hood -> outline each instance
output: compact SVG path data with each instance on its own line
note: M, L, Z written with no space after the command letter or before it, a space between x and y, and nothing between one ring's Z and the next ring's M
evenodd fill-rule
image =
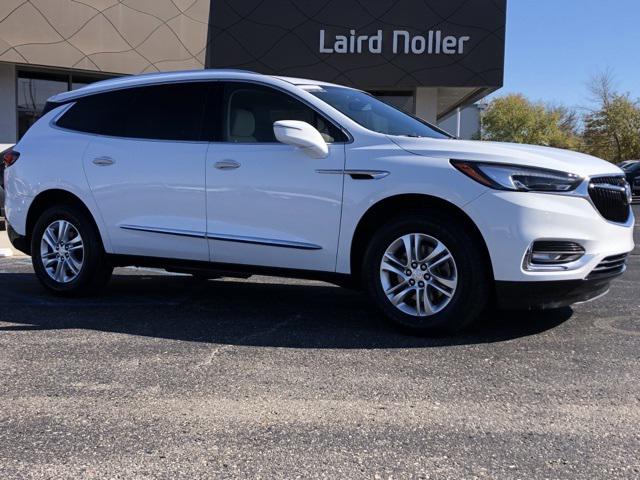
M624 174L620 168L609 162L592 156L571 151L554 148L519 144L449 139L416 138L404 137L388 137L402 149L414 154L431 157L510 164L522 166L537 167L572 173L585 177L607 174Z

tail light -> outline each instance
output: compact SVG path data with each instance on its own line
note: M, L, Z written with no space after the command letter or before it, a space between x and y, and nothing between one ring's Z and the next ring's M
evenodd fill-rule
M20 153L12 149L9 149L4 152L3 152L2 156L5 166L8 167L14 164L18 159L20 155Z

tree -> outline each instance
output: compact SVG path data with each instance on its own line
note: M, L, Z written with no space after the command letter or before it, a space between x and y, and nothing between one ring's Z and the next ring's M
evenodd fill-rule
M577 134L578 117L575 111L560 106L550 107L540 103L533 103L520 94L512 94L492 100L483 115L482 120L482 135L484 140L499 141L549 146L563 148L576 149L580 147L580 140Z
M605 71L592 78L589 86L596 108L591 110L585 115L583 136L586 151L591 154L608 160L618 162L623 160L640 158L640 104L630 98L629 94L621 94L615 91L613 77L610 71Z

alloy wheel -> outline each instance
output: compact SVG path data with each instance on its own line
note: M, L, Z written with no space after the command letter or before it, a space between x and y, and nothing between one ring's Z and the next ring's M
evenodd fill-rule
M425 234L413 233L402 236L391 243L384 253L380 267L380 279L383 290L389 301L397 308L406 314L418 317L426 317L439 313L450 303L456 291L458 279L456 264L453 256L446 246L436 238Z
M79 231L73 224L66 220L56 220L47 227L44 232L42 237L40 251L41 261L47 274L55 281L61 283L69 283L76 279L80 273L84 260L84 243Z

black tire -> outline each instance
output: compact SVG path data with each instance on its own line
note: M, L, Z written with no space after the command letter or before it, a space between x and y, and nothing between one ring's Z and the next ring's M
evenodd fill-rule
M398 327L413 334L424 335L439 335L456 333L471 324L485 308L490 300L491 284L491 276L482 246L478 245L479 239L461 222L449 216L427 211L415 211L396 218L381 227L373 236L364 255L362 270L365 290L378 308ZM457 286L448 304L440 311L430 316L421 317L403 312L392 303L384 292L380 272L381 263L388 246L401 237L412 233L424 234L435 238L444 244L454 258L457 272Z
M55 294L67 296L80 296L97 293L107 284L111 277L114 268L108 263L99 233L92 220L82 209L69 205L58 205L49 208L41 214L36 223L31 236L31 247L33 268L38 279L44 287ZM82 238L84 248L81 267L75 278L67 283L57 281L49 275L43 263L41 253L41 243L46 229L57 220L63 220L69 222L78 232Z

